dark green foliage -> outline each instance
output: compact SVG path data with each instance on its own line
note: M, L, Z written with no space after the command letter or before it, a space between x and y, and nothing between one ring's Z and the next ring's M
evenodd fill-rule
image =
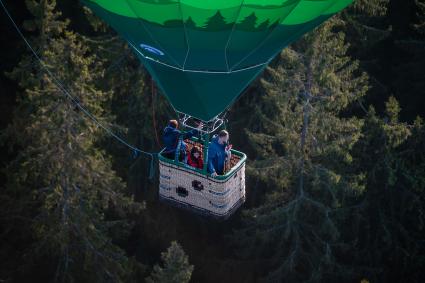
M353 8L354 8L359 11L367 14L370 15L376 16L377 15L384 15L387 11L387 7L390 0L358 0L354 2Z
M347 36L351 45L350 53L354 58L359 59L361 68L367 72L371 78L371 90L366 101L374 105L378 113L383 113L384 109L383 101L387 100L389 96L395 96L402 106L401 118L413 121L417 114L424 115L423 108L419 107L421 103L425 77L421 67L424 63L424 38L421 27L425 13L421 1L411 0L379 0L375 1L356 1L352 7L341 14L341 19L346 23L345 28Z
M356 246L356 251L353 255L352 260L353 264L370 267L365 272L372 281L389 282L419 282L424 274L422 268L424 261L424 247L420 240L424 232L424 179L423 175L425 163L424 152L417 147L424 142L424 127L419 121L414 125L410 126L397 120L399 106L393 98L387 104L387 111L389 119L378 118L372 108L369 112L362 130L362 137L353 149L355 170L366 177L364 181L366 189L362 198L358 200L358 205L351 209L349 226L345 226L345 238Z
M110 281L119 282L127 278L129 260L122 249L112 243L110 233L116 230L121 230L121 234L130 229L131 225L127 218L130 211L137 212L141 207L125 194L125 185L111 168L111 160L102 150L96 147L96 143L104 134L98 126L82 116L79 109L65 97L54 82L54 78L38 64L29 69L25 66L31 57L25 56L18 66L10 73L10 77L18 81L23 92L19 99L14 121L6 131L5 136L13 147L20 148L19 153L7 168L8 176L7 190L3 196L2 219L9 222L11 229L8 233L17 232L32 243L24 248L24 253L30 255L24 258L20 268L16 273L6 275L19 281L35 271L39 261L48 269L53 268L46 280L58 280L66 282L83 281L105 282ZM78 35L67 30L67 22L59 19L60 14L55 11L56 2L52 0L26 2L35 19L32 23L28 22L40 34L33 44L43 59L43 65L74 95L76 100L106 124L112 118L105 114L102 106L111 96L111 92L103 92L97 88L97 81L103 77L102 65L96 62L94 57ZM114 215L112 220L106 214Z
M15 108L13 117L2 111L2 126L12 121L2 132L2 145L11 153L1 155L3 163L0 196L0 279L9 282L144 282L259 282L263 280L274 282L422 282L424 277L425 247L423 239L425 218L425 129L423 120L424 60L424 0L358 1L338 16L281 53L232 110L229 128L234 147L247 152L247 202L241 212L225 223L215 223L169 207L157 201L157 184L147 181L149 158L143 156L133 159L131 150L109 137L66 98L32 56L22 54L22 43L5 17L0 17L3 47L1 78L2 96L17 93L16 105L4 105L2 109ZM62 81L67 89L103 123L132 144L149 151L158 151L162 146L156 140L167 120L176 116L129 47L99 19L70 0L59 2L58 8L53 0L28 1L28 14L19 1L6 3L48 68ZM273 29L278 23L258 22L252 13L237 28ZM219 11L202 27L217 31L229 26ZM162 255L162 262L156 265L160 251L174 239L183 244L186 252L175 241ZM184 25L190 29L197 28L191 17ZM165 23L170 26L183 25L181 21ZM169 0L151 2L166 4ZM10 58L21 58L16 64Z
M347 51L332 32L325 33L319 29L314 35L321 38L315 43L312 35L283 52L273 68L269 68L257 89L262 93L240 103L244 105L256 105L254 115L233 125L246 125L249 130L245 129L249 155L256 160L248 169L257 186L250 194L258 193L258 189L266 191L265 200L259 207L246 212L246 224L234 236L243 258L255 258L262 276L273 282L321 282L325 281L344 282L366 278L379 282L418 282L423 275L424 246L420 239L424 224L423 173L423 151L418 146L423 138L423 127L419 119L414 126L399 122L401 108L393 96L385 104L385 118L380 118L372 110L365 119L340 119L347 106L352 110L367 89L363 76L357 78L356 63L343 74L329 71L343 69L330 67L343 61L339 56ZM316 92L328 94L319 99L312 95L306 95L310 79ZM346 92L341 87L325 88L329 82L333 87L337 81L344 82L340 85L348 88ZM316 76L311 62L320 62ZM418 154L414 159L413 152Z
M415 0L415 23L413 24L413 28L419 35L424 36L425 36L425 1L423 0Z
M180 245L176 242L172 242L170 247L166 251L161 254L161 258L163 262L163 266L155 265L152 273L150 277L146 279L146 282L151 283L185 283L189 282L194 268L193 265L190 265L188 259Z
M340 113L355 104L367 91L366 75L357 75L358 64L345 55L347 48L342 34L332 33L333 23L329 22L291 48L286 49L272 68L268 69L265 77L261 82L261 93L256 100L255 114L252 120L247 120L246 140L250 146L255 161L249 165L250 172L269 187L264 204L257 208L248 211L245 226L235 236L244 254L269 263L268 267L263 275L273 282L299 282L310 281L319 282L331 277L336 277L343 273L336 258L336 247L342 243L336 217L344 202L345 195L358 194L364 190L359 181L363 176L350 173L350 167L352 160L350 150L359 137L361 122L355 118L340 118Z

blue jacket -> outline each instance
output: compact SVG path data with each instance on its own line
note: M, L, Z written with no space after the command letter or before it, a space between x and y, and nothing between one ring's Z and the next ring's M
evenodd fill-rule
M208 153L208 173L213 174L211 173L217 172L217 174L223 174L225 162L227 155L227 154L225 149L226 145L218 143L218 137L219 136L215 135L209 144Z
M176 150L178 143L179 136L182 135L182 142L181 147L180 145L181 150L185 150L186 149L186 145L183 141L185 139L191 138L193 136L197 133L197 130L192 130L186 133L182 134L182 132L174 127L168 126L164 129L162 137L165 148L165 153L174 153Z

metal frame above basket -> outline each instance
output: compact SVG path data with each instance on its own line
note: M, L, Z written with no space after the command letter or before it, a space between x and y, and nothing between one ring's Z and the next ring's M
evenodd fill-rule
M216 117L209 121L203 121L199 119L189 115L179 112L177 112L179 117L179 120L182 126L188 129L195 129L202 133L203 134L210 134L216 131L222 126L225 124L225 114L222 114L220 118L220 116L216 116ZM199 128L199 123L202 123L202 127Z

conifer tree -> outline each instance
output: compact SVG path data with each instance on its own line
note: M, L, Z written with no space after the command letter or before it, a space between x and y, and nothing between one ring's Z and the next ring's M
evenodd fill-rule
M354 8L361 12L366 13L370 15L383 15L386 13L388 4L389 4L390 0L358 0L354 2Z
M416 30L419 35L424 36L425 36L425 1L423 0L415 0L415 12L416 20L414 24L413 25L414 30Z
M20 281L42 265L50 276L44 281L85 282L119 282L128 276L129 261L123 250L114 244L109 234L117 229L125 233L130 224L124 219L128 211L136 211L140 208L125 194L125 185L112 169L111 160L97 145L103 134L102 129L84 116L76 104L83 105L103 123L107 123L113 119L104 112L103 105L111 98L111 93L98 90L98 81L103 75L103 66L97 62L79 35L68 30L68 20L62 20L60 12L56 11L56 0L29 0L26 5L35 19L25 24L39 34L31 42L41 57L43 67L33 64L27 68L32 56L25 56L9 76L19 83L22 93L19 97L15 118L5 134L11 146L20 150L17 156L8 168L7 201L3 219L8 219L9 224L31 240L23 252L25 256L19 272L11 276ZM65 88L73 95L74 99L64 96ZM111 219L105 215L115 215Z
M365 57L373 47L389 37L391 34L387 19L388 9L390 1L388 0L360 0L355 2L352 6L342 12L340 17L346 24L345 26L346 32L349 36L352 47L357 53L357 57Z
M257 208L247 211L245 221L245 228L234 234L243 256L265 255L260 259L269 262L269 274L262 274L272 281L301 282L307 281L322 282L329 277L344 276L339 265L334 247L341 243L335 214L343 204L346 195L363 190L358 184L360 176L350 173L352 158L349 151L358 139L361 122L358 118L342 118L341 114L348 109L352 109L367 90L367 77L357 71L359 65L345 54L348 48L341 33L336 34L332 32L335 22L330 21L292 47L283 51L277 61L267 71L260 84L260 93L252 98L247 104L254 109L248 120L240 121L248 128L244 140L249 144L248 156L255 159L248 168L248 172L259 180L258 184L266 191L264 203ZM248 194L256 189L251 188Z
M193 271L193 266L189 264L188 258L185 254L182 248L175 240L167 250L161 254L161 258L163 262L163 266L155 265L152 273L150 277L145 280L149 283L186 283L190 281L191 275Z
M386 118L379 118L373 108L370 109L362 129L362 137L353 148L353 169L364 176L365 191L355 203L348 216L351 221L344 221L344 229L343 234L347 244L353 244L352 265L369 268L362 270L367 277L379 282L400 281L416 282L421 280L423 272L419 266L424 259L425 247L420 239L423 231L425 204L423 199L425 158L423 150L419 149L425 138L424 126L419 118L413 126L400 122L398 116L401 108L393 97L386 102Z
M112 91L112 97L107 106L116 118L113 129L118 135L124 137L130 144L150 152L159 152L162 146L161 133L168 120L175 117L175 112L158 87L132 50L123 40L119 38L113 30L110 29L93 37L92 35L83 37L86 44L96 51L97 61L105 62L106 69L104 77L99 80L99 89ZM136 155L132 157L132 152L126 147L114 141L105 140L104 145L118 166L117 170L122 177L128 177L127 182L130 191L135 192L136 199L140 199L142 193L145 199L156 199L156 191L152 189L146 190L144 188L153 188L152 183L148 178L150 173L152 159L147 155ZM185 28L193 20L189 17L185 24Z

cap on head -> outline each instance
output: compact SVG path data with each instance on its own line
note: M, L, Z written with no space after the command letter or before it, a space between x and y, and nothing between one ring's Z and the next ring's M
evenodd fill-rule
M178 121L176 120L170 120L169 122L169 126L174 127L172 128L177 128L178 126Z

